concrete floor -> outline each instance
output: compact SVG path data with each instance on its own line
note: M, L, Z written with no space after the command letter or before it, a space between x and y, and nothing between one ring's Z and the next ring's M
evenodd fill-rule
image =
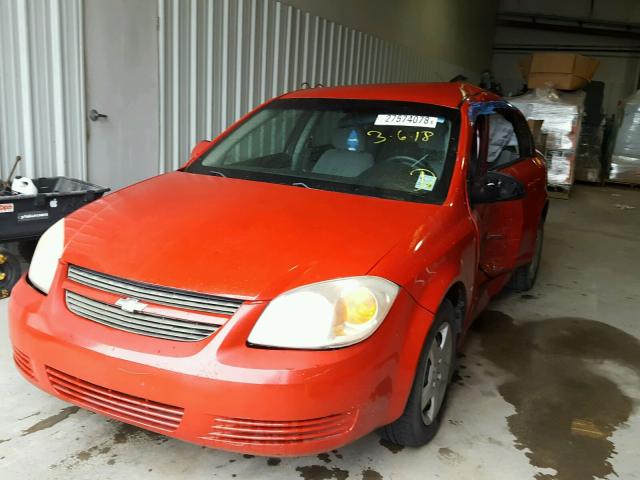
M576 186L569 201L554 200L549 215L540 277L534 290L525 295L504 294L476 324L467 339L441 431L431 444L421 449L401 449L381 444L374 434L339 450L322 455L284 460L249 457L210 450L140 430L73 407L32 388L14 369L6 329L6 301L0 302L0 470L3 479L171 479L181 475L188 479L235 478L286 479L471 479L504 480L540 479L583 480L593 478L640 479L640 415L637 408L640 394L640 190Z

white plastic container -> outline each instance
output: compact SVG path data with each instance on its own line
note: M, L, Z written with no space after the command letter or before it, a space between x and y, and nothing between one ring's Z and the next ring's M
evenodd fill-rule
M14 192L24 195L35 195L38 193L38 189L30 178L26 177L17 177L12 181L11 190Z

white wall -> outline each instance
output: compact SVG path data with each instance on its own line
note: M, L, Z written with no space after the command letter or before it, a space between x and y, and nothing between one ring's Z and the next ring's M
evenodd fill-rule
M207 1L185 0L159 0L160 23L161 107L161 155L166 170L174 169L188 159L190 150L199 140L212 138L247 111L269 98L300 87L302 83L330 85L414 81L446 81L460 72L476 79L480 73L464 66L433 58L385 39L273 0L225 0ZM377 14L367 10L362 12L363 16ZM401 9L401 2L392 2ZM422 33L416 40L424 40Z
M0 178L6 178L17 154L24 158L17 174L36 176L65 175L83 178L85 171L85 152L84 91L82 37L82 0L27 1L23 0L0 0Z
M186 160L193 145L200 139L213 137L241 115L268 98L299 87L302 82L329 84L420 81L446 81L460 73L475 81L487 64L495 0L486 0L470 3L465 0L345 0L306 1L308 12L274 0L158 0L159 52L149 51L147 55L158 55L160 66L160 170L171 170ZM0 175L6 176L11 162L20 153L26 160L18 173L31 176L67 175L85 179L87 162L83 13L84 0L0 0ZM321 5L334 17L339 9L350 12L341 22L322 17L315 12ZM100 55L99 50L85 55Z
M381 38L408 48L431 60L457 65L469 70L480 72L490 67L492 45L498 0L492 0L332 0L284 0L284 2L309 12L369 33Z

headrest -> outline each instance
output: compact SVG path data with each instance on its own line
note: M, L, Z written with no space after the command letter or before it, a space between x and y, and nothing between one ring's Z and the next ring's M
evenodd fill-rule
M361 131L355 128L339 128L334 133L332 137L332 143L335 149L341 150L345 150L353 152L365 152L365 138Z

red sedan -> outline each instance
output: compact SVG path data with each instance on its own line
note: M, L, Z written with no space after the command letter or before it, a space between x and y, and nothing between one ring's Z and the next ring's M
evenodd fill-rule
M387 440L410 447L426 444L438 431L457 346L473 320L505 285L521 291L533 286L539 265L547 204L545 167L521 113L500 98L464 83L383 85L310 89L287 94L265 103L212 141L199 144L183 168L126 188L89 205L54 225L40 240L28 274L16 287L10 301L11 336L17 368L37 387L84 408L173 437L221 449L265 455L303 455L339 447L377 429Z

